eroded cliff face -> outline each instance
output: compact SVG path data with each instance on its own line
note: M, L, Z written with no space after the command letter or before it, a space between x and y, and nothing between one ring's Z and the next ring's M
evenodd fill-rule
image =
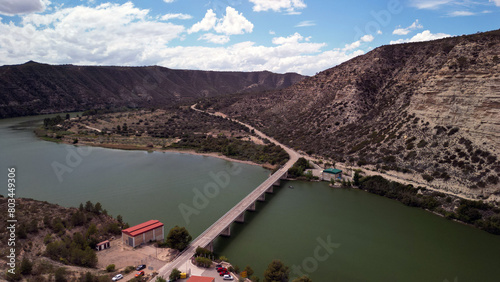
M174 70L157 66L147 67L108 67L64 65L56 66L29 62L22 65L0 67L0 118L27 115L106 108L133 107L163 107L172 105L179 102L187 102L202 97L210 97L237 93L278 89L289 86L305 78L297 74L276 74L269 72L223 72L184 70Z
M281 141L305 152L335 161L374 167L400 174L443 190L450 190L474 196L500 194L500 31L490 32L426 42L384 46L300 82L289 88L268 93L253 94L241 99L226 100L204 105L250 122Z

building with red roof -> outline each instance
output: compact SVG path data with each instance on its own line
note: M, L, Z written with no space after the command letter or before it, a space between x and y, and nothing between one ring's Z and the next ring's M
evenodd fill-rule
M150 220L141 224L122 230L122 243L129 246L134 247L144 244L148 242L162 240L164 239L164 224L156 220Z
M215 278L209 277L196 276L192 276L185 282L214 282L215 280Z

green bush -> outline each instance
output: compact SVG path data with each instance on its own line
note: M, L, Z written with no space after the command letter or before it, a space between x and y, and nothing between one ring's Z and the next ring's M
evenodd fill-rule
M115 271L115 265L113 264L111 264L107 266L106 269L107 272L111 272Z
M203 267L207 268L211 266L212 262L210 259L203 257L197 257L195 260L197 266Z

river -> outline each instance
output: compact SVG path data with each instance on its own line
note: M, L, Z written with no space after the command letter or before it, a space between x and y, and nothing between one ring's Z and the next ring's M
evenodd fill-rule
M447 220L419 209L407 207L395 201L357 190L331 189L326 183L286 182L272 195L267 195L266 202L258 203L257 211L248 213L244 224L233 223L231 237L217 239L215 246L216 253L229 257L231 262L241 268L250 265L261 279L268 264L274 259L280 259L291 268L293 277L300 273L307 274L316 281L500 281L500 237L468 226ZM115 150L99 148L78 147L38 140L32 132L43 117L25 117L0 120L0 134L1 166L0 183L6 183L7 167L16 166L18 184L17 195L67 206L76 206L87 201L100 202L109 213L115 216L119 214L132 225L151 219L157 219L166 224L166 230L176 225L185 226L194 238L268 177L268 171L260 167L213 158L186 154Z

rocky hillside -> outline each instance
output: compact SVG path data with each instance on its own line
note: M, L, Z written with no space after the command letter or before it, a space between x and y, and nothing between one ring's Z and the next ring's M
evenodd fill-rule
M195 98L237 93L277 89L289 86L305 78L295 73L283 74L276 74L269 72L222 72L183 70L174 70L157 66L145 67L105 67L64 65L56 66L29 62L25 64L0 67L0 118L26 115L73 111L79 111L99 108L142 107L159 107L169 105L181 101L188 101Z
M477 196L500 193L500 30L427 42L384 46L314 76L283 90L222 99L213 99L201 106L222 111L229 115L251 123L282 142L305 152L335 161L404 173L409 178L424 182L441 189Z

